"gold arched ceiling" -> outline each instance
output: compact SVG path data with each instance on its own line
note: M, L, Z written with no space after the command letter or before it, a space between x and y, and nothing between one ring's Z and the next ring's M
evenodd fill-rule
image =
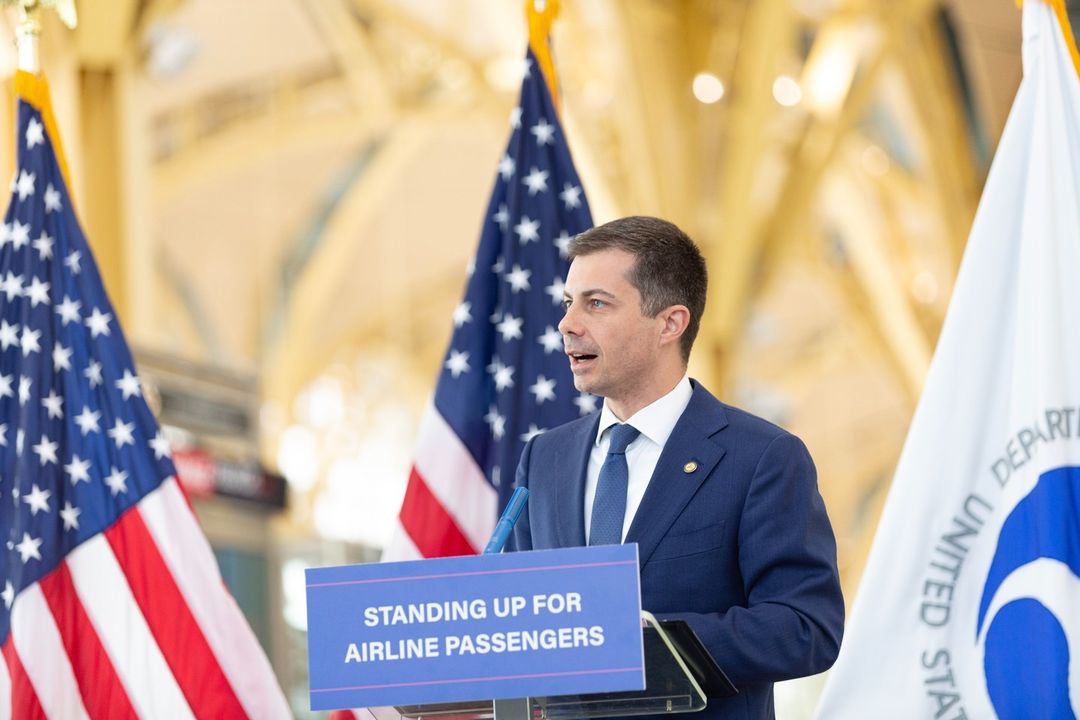
M305 420L295 401L321 377L368 409L339 416L353 433L314 423L325 438L340 432L349 453L389 395L414 412L429 394L506 134L525 40L522 2L513 0L117 0L80 4L81 26L74 35L48 23L42 61L52 80L89 233L128 331L136 345L258 374L266 402L264 455L273 463L282 428ZM597 221L632 212L664 215L686 227L706 249L713 278L708 317L693 370L729 399L787 425L808 439L841 540L846 583L856 576L931 355L989 159L1019 79L1019 15L1012 0L565 0L553 39L567 133ZM310 524L335 483L321 474L296 506L296 521ZM697 73L712 73L725 87L719 103L700 103L690 89ZM356 482L395 484L395 477L366 477ZM398 441L407 455L409 422Z

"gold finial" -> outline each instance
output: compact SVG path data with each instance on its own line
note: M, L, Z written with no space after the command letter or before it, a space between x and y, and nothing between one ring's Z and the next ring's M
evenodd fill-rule
M40 68L38 53L38 40L41 30L40 14L43 8L52 8L56 10L61 21L70 29L74 29L78 23L74 0L0 0L3 6L19 8L19 17L16 33L16 43L18 50L18 69L37 74Z

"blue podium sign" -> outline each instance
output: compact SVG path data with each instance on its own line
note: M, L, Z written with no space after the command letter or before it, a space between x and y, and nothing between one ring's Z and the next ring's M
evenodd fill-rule
M306 573L311 704L312 710L640 690L645 688L640 611L640 592L636 544L605 546L309 569Z

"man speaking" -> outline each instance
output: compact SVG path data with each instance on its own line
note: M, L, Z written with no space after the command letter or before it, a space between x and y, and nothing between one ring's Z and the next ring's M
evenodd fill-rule
M604 397L602 410L534 437L524 448L515 482L531 490L527 511L515 528L514 545L520 550L638 542L643 608L661 618L686 619L741 693L730 699L712 699L697 718L774 718L773 682L826 671L838 654L845 612L836 567L836 545L808 451L797 437L753 415L722 403L686 374L690 352L701 323L707 291L705 259L687 235L671 223L651 217L628 217L585 231L570 243L571 266L565 284L565 316L559 326L577 389Z

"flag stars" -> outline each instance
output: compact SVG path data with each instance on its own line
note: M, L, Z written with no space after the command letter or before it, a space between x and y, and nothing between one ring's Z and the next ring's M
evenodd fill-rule
M53 365L55 370L71 370L71 361L72 349L64 347L61 343L55 343L52 354Z
M528 389L535 397L538 404L541 404L546 401L555 399L555 394L554 389L557 382L553 379L548 379L543 375L539 375L535 383Z
M61 197L59 192L50 182L47 186L44 197L45 210L46 214L56 211L57 212L61 210Z
M69 322L81 322L80 309L82 304L81 301L74 300L65 294L63 301L56 307L56 313L60 315L63 325L66 327Z
M451 350L450 355L445 364L445 368L451 372L452 377L456 379L462 374L468 372L470 368L468 360L470 354L466 351Z
M534 125L529 131L536 137L537 143L540 146L551 144L553 140L555 131L555 127L547 122L545 118L540 118L536 125Z
M26 146L27 150L33 149L37 145L44 143L44 127L42 123L35 118L31 118L26 129L25 136Z
M555 327L548 325L543 335L538 338L538 342L543 346L545 354L549 354L555 351L563 349L563 340L561 334Z
M14 397L14 393L12 389L12 384L14 379L12 375L0 375L0 398L5 397Z
M38 277L33 277L30 286L24 290L24 294L31 302L33 308L40 304L47 304L49 300L48 292L50 288L50 283L41 281Z
M18 195L20 201L24 201L28 197L34 194L35 190L35 185L36 175L33 173L29 173L24 169L20 171L16 185L15 191Z
M49 395L41 400L41 404L46 410L50 419L58 419L63 417L63 411L62 407L63 401L63 397L56 394L55 390L51 389Z
M123 448L126 444L134 445L133 430L134 432L134 423L124 423L117 417L113 427L107 431L107 435L113 439L118 450Z
M552 299L554 305L561 305L564 299L565 289L565 283L560 277L554 277L552 284L546 287L545 291Z
M581 206L581 196L582 190L580 186L574 186L569 183L565 183L562 191L559 196L563 202L566 210L570 210L575 209Z
M147 443L153 451L156 459L160 460L164 458L171 458L171 449L168 441L159 429L154 438Z
M518 235L520 243L524 245L531 241L537 241L539 237L540 220L531 220L528 216L523 215L518 224L514 226L514 230Z
M573 403L578 407L580 415L583 416L595 411L597 408L597 398L589 393L581 392L577 397L573 399Z
M572 238L564 229L556 239L555 237L554 244L558 250L560 255L563 259L567 259L569 250L568 249L569 243L571 242Z
M39 457L40 466L45 466L51 463L56 465L58 462L57 453L58 443L50 440L47 435L43 434L40 442L31 448Z
M524 442L528 442L536 436L543 433L546 429L538 427L535 423L531 423L527 431L520 436L520 439Z
M503 366L498 369L494 376L494 379L497 391L501 391L514 385L513 377L514 368L509 366Z
M111 313L102 313L99 308L94 308L90 316L85 321L86 326L90 329L92 338L96 338L100 335L110 335L109 323L112 317Z
M127 492L127 486L126 482L128 475L126 471L122 471L112 465L111 472L104 480L105 484L109 487L114 497L121 492Z
M91 465L91 461L82 459L77 455L73 455L70 463L64 466L65 471L69 477L71 483L74 487L80 482L90 482L89 470Z
M78 275L81 270L80 259L81 261L81 252L76 250L70 253L64 260L64 265L69 268L73 275Z
M10 238L14 249L18 250L27 245L30 240L29 236L30 232L30 228L29 224L22 224L16 219L12 227Z
M0 281L0 289L6 296L7 301L10 302L23 294L23 279L22 275L15 275L8 271L3 281Z
M59 515L63 521L65 530L79 530L78 516L82 513L79 508L72 506L70 502L65 502L64 508L60 510Z
M548 188L547 183L549 172L538 169L540 168L533 166L529 174L522 179L522 184L527 187L529 195L533 196L540 192L546 192Z
M40 488L36 483L32 485L31 492L23 496L22 501L28 505L32 516L35 516L40 511L48 513L50 510L48 501L51 496L51 491Z
M42 538L32 538L28 533L24 532L21 542L14 547L19 553L24 565L31 559L41 560L40 547L42 543Z
M504 154L498 165L498 173L503 180L508 180L514 173L516 169L516 161L508 154Z
M522 111L522 107L518 106L513 108L510 114L510 122L511 128L515 130L521 128Z
M515 263L510 273L504 274L504 278L510 285L512 294L523 290L527 292L530 288L530 281L531 271L523 268Z
M501 321L496 324L496 330L501 334L503 342L508 342L514 339L520 339L522 336L522 331L523 319L516 317L509 313L505 313Z
M102 366L100 362L92 360L84 371L84 375L88 380L92 389L103 383Z
M0 320L0 348L6 350L14 345L19 345L19 340L18 333L20 328L20 324L10 324L5 320Z
M125 369L123 377L115 382L115 386L121 391L124 400L128 400L133 396L141 396L141 389L139 377L135 375L128 369Z
M509 211L507 205L504 203L499 206L497 211L492 217L502 230L504 232L506 231L509 225L510 217Z
M21 337L20 343L24 358L32 352L40 352L40 346L39 339L41 335L41 331L37 330L32 330L29 326L24 326Z
M52 258L53 254L54 239L49 236L42 230L42 234L31 243L34 249L38 251L40 260L44 261Z
M452 316L453 322L455 328L460 328L466 323L472 321L471 310L471 302L461 302L456 306Z
M2 599L6 608L10 610L13 603L15 593L14 592L14 587L10 581L6 581L4 589L0 594L0 599Z
M24 405L30 398L32 380L27 376L21 374L19 384L19 399L20 405Z
M100 412L96 411L91 411L88 406L84 406L82 412L74 418L75 422L79 427L82 435L85 436L90 432L100 432L99 420L101 416Z
M0 447L8 447L8 441L7 437L8 427L6 423L0 423Z
M501 439L505 433L505 426L506 420L505 416L499 414L496 406L492 405L487 413L484 417L485 422L487 422L495 439Z

